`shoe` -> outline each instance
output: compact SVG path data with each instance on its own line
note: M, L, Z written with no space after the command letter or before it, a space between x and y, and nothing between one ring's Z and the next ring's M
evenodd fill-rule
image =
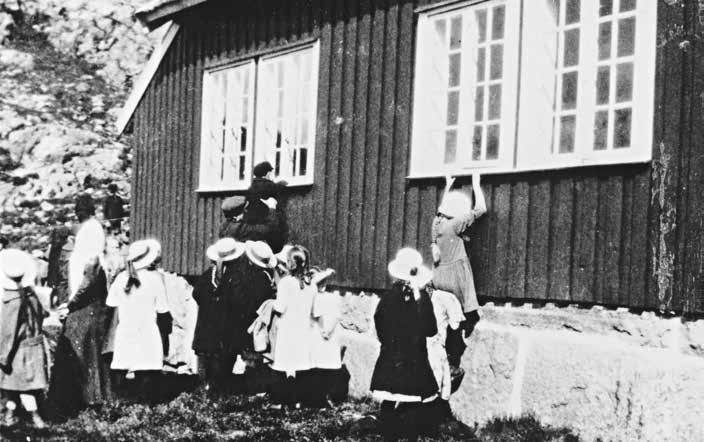
M31 416L32 424L36 429L43 429L47 428L47 425L36 410L35 412L31 412Z
M6 409L6 410L1 422L0 421L0 426L5 427L11 427L17 424L19 421L18 417L15 414L14 410Z
M126 379L131 380L135 379L135 373L132 371L128 371L125 376Z
M450 371L451 381L451 393L456 392L459 388L462 382L465 375L465 370L460 367L451 367Z

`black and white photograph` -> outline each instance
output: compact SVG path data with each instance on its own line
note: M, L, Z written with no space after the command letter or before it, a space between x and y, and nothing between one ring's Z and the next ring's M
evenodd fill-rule
M0 0L0 441L265 441L704 442L704 0Z

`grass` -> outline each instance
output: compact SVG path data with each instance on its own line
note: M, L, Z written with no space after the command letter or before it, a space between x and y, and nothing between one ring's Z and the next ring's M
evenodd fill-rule
M378 407L372 400L350 400L331 409L276 410L268 408L269 402L264 396L225 396L213 398L202 392L181 393L169 402L153 405L117 401L99 408L83 411L78 417L41 431L30 428L23 424L10 430L2 431L1 436L7 440L98 441L187 441L191 440L206 441L275 441L284 440L307 441L377 441L382 439L377 433L375 415ZM496 419L480 427L469 427L456 421L442 424L439 440L452 441L529 441L559 441L570 442L579 440L570 430L553 428L543 425L530 415L517 419Z

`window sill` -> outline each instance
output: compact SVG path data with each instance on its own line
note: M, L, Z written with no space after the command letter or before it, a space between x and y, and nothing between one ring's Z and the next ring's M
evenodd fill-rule
M483 175L492 175L526 173L544 171L570 169L584 167L609 166L622 164L623 165L645 163L651 162L651 157L649 153L647 156L643 155L631 155L628 159L618 156L596 159L586 157L581 159L573 157L564 159L563 161L556 161L550 164L536 165L527 165L515 167L497 166L487 166L456 168L448 168L443 170L411 172L405 179L409 180L426 179L443 177L447 175L458 176L470 176L476 173L480 173Z
M196 193L206 194L207 193L234 193L232 192L242 193L246 192L249 188L249 184L245 186L229 187L200 187L195 190ZM305 180L299 180L291 182L287 182L286 188L299 188L311 186L315 183L312 179L307 179Z

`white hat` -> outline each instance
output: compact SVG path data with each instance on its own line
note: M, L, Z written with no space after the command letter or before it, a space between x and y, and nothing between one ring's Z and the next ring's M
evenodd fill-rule
M33 286L38 272L36 262L31 255L23 251L16 249L5 249L0 252L0 283L3 288L12 289L16 289L19 285L26 286Z
M438 209L438 212L450 218L457 218L470 214L472 207L472 200L468 195L460 191L449 191L444 197Z
M226 262L234 260L240 257L244 253L245 249L244 244L241 243L232 238L228 237L226 238L222 238L217 241L207 249L206 254L209 260Z
M147 239L134 242L129 246L127 259L132 263L135 269L142 269L151 265L161 254L161 245L157 240L151 239Z
M274 254L270 246L266 242L260 241L247 241L245 244L246 253L250 261L254 264L260 267L271 269L275 268L277 264L277 258Z
M389 263L388 268L389 273L393 278L409 282L412 287L421 288L427 285L432 280L432 274L431 270L424 266L422 255L416 250L412 248L403 248L398 251L394 260Z

